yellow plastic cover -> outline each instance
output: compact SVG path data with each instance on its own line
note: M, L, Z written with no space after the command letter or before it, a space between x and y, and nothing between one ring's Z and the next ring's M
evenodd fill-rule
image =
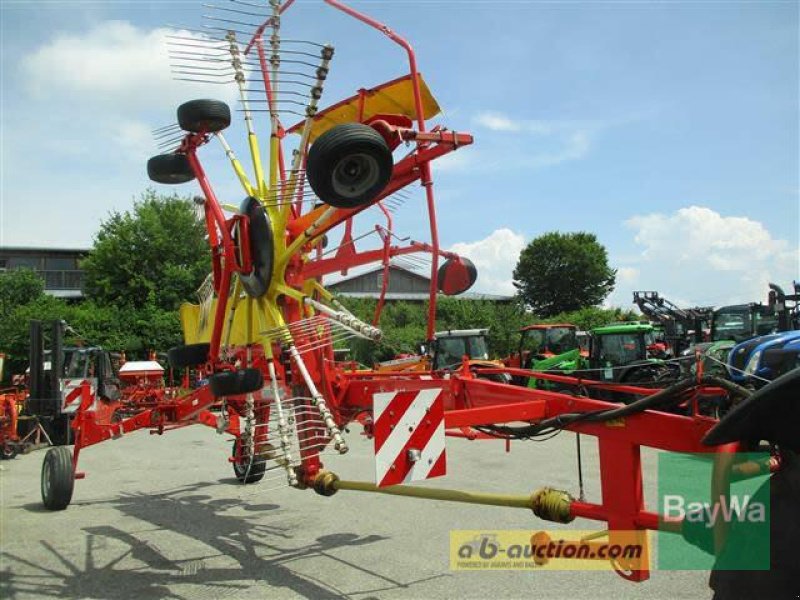
M411 74L405 76L364 91L363 122L378 114L400 114L415 120L416 116ZM358 122L359 108L361 101L361 95L357 94L347 99L333 105L318 113L314 118L310 134L310 141L337 125L345 123ZM425 121L441 113L441 109L421 75L418 74ZM304 121L289 128L288 133L301 133Z
M213 298L207 318L201 327L201 306L189 303L184 303L180 306L179 313L185 344L206 343L210 342L217 302L217 298ZM230 339L230 345L244 345L256 342L261 328L259 322L257 310L248 311L243 303L235 312ZM250 313L250 321L249 336L247 321L249 311Z

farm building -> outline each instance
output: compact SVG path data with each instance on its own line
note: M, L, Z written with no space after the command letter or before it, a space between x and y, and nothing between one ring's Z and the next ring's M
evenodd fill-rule
M402 267L398 265L391 265L389 269L389 282L386 297L386 301L414 301L421 302L428 299L429 293L430 278L417 272ZM378 298L383 284L383 268L379 267L332 283L326 283L327 289L334 293L345 297L366 298ZM456 296L461 299L474 300L488 300L498 302L511 302L512 296L476 293L469 291Z
M53 296L72 299L78 299L83 297L83 290L84 272L80 269L79 262L90 252L85 249L71 249L20 247L0 247L0 272L13 269L24 268L33 270L44 280L45 292Z

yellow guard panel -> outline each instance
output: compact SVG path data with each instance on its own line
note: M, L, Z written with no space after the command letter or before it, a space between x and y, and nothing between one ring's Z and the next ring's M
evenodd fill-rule
M180 306L179 315L183 331L185 344L208 343L213 329L214 316L216 311L217 299L213 298L206 323L201 328L201 306L189 303L184 303ZM260 325L257 311L248 311L241 304L234 315L230 340L230 345L245 345L256 342L263 327ZM249 330L247 324L248 312L250 312L251 323ZM248 332L252 333L252 339L249 339ZM223 331L223 341L227 333Z
M363 122L378 114L400 114L415 120L416 116L413 91L410 74L372 88L364 90ZM358 117L361 95L357 94L347 99L333 105L318 113L314 118L310 135L310 141L337 125L359 121ZM418 74L425 121L442 112L421 74ZM301 133L304 121L289 128L288 133Z

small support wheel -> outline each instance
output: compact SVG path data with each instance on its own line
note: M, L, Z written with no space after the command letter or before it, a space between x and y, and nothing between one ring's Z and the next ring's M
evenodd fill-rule
M43 503L46 508L53 511L65 509L70 503L74 487L74 473L72 461L72 454L68 446L57 446L49 449L46 454L42 465L41 480L41 494Z
M196 178L186 155L185 154L163 154L152 157L148 160L147 167L148 177L154 182L163 184L172 185L186 183Z
M231 124L231 115L229 106L225 102L208 99L200 99L187 102L179 106L177 110L178 123L182 130L194 133L215 133L225 129Z
M320 136L312 145L308 154L306 173L309 184L318 197L328 205L338 208L354 208L371 203L387 185L392 176L393 162L391 150L382 136L372 127L358 123L346 123L332 128Z
M258 369L252 368L248 368L235 371L227 371L216 373L209 377L209 386L213 395L217 397L242 395L260 390L264 384L264 380L262 372Z
M205 364L208 360L208 356L210 351L210 344L206 343L201 343L172 347L168 352L168 358L170 365L174 368L179 369L195 367Z
M241 442L241 438L235 438L232 448L233 466L234 473L238 481L246 484L251 483L255 483L263 479L266 468L265 460L251 461L249 456L240 450Z
M2 449L0 449L0 457L4 460L9 460L14 458L17 456L19 449L16 443L8 441L2 445Z

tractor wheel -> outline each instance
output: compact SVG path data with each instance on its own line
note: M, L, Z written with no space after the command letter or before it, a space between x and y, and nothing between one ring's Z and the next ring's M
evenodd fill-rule
M234 473L238 481L246 484L259 482L265 475L266 465L264 460L255 460L251 463L250 459L239 451L239 447L241 443L241 438L236 438L233 443L232 452Z
M179 106L177 110L178 123L182 130L194 133L215 133L225 129L231 124L231 115L229 106L225 103L220 101L207 99L200 99L187 102Z
M0 452L0 457L4 460L8 460L12 459L16 457L18 453L18 449L17 445L11 442L4 443Z
M369 126L357 123L346 123L332 128L320 136L311 147L308 154L306 173L309 184L317 196L328 205L338 208L352 208L368 204L374 200L391 179L393 164L392 153L383 137L375 130Z
M168 359L170 364L173 368L180 369L190 367L196 367L204 364L208 361L208 357L210 350L210 344L205 343L172 347L168 352Z
M74 490L74 475L71 450L65 446L57 446L49 449L46 454L42 465L41 482L41 493L44 506L49 510L64 510L69 504Z
M152 157L148 160L147 167L148 176L152 181L163 184L172 185L185 183L193 180L195 176L187 157L183 154L163 154Z
M262 372L254 368L247 368L236 371L226 371L214 374L209 379L209 385L213 395L217 397L241 395L257 391L263 387L264 382Z

